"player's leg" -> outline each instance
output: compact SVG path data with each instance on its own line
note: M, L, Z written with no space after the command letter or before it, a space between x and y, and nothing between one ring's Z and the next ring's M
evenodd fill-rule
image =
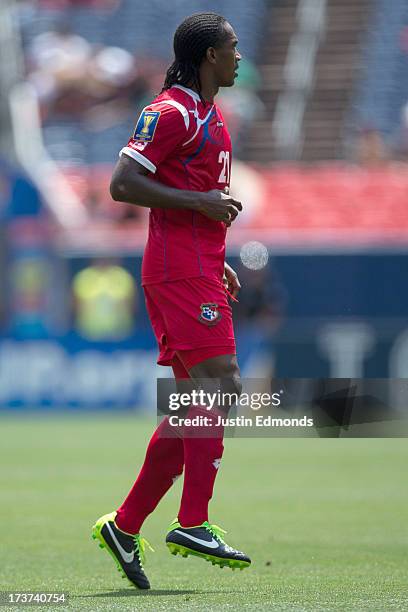
M116 522L119 528L130 534L138 533L147 516L153 511L161 499L178 477L182 474L184 461L184 446L181 434L177 437L175 428L171 428L166 417L155 430L147 448L145 459L137 479L122 505L117 510ZM172 359L172 370L177 381L189 378L189 374L177 356Z
M239 371L235 355L235 342L232 318L232 310L221 282L210 278L200 277L152 285L146 288L148 299L153 305L149 313L157 338L161 339L161 327L165 330L166 342L178 355L194 381L196 388L198 378L216 379L221 378L230 390L240 391ZM190 535L190 548L183 548L183 554L196 554L220 564L235 567L247 567L251 561L244 555L226 546L221 537L221 532L208 523L208 503L212 495L213 486L223 450L223 429L214 423L214 427L201 433L196 429L184 430L185 435L183 441L185 479L180 513L187 526L175 522L167 536L168 545L172 547L172 552L178 552L176 547L182 545L174 541L183 529L199 529L202 536L199 540L204 541L204 548L200 549L197 541L194 545ZM210 537L211 559L205 546L206 537ZM203 410L192 406L191 410ZM216 419L215 409L212 418Z
M184 428L184 449L185 469L183 493L178 517L181 524L187 527L198 525L208 520L208 506L213 493L214 483L222 457L224 448L223 443L224 427L217 424L220 416L225 417L228 412L229 406L214 406L211 411L206 410L206 406L199 406L190 408L188 417L201 416L206 416L205 426L201 427L193 426ZM240 373L236 356L231 354L221 354L196 364L190 368L189 372L197 386L210 393L214 391L216 387L222 387L223 392L234 393L238 398L241 392ZM214 390L206 387L214 379Z
M143 589L150 588L149 582L144 572L144 550L146 543L140 536L140 529L145 519L154 509L164 495L182 472L184 459L184 447L182 437L174 437L174 430L170 430L167 418L162 421L153 434L148 446L144 462L137 479L125 500L118 510L102 517L95 524L92 532L93 538L98 540L101 547L106 548L116 562L119 570L136 586ZM190 376L176 355L171 363L176 380L182 380Z
M243 569L252 563L247 555L226 545L223 539L223 531L208 522L208 505L213 493L214 484L223 453L223 441L224 427L218 423L218 417L227 415L230 405L223 405L208 412L204 406L191 407L188 416L193 418L197 416L205 416L206 420L203 426L184 426L184 486L178 520L171 525L166 540L168 547L173 554L179 553L186 557L190 554L202 557L216 565ZM222 391L239 397L241 390L240 374L236 356L232 354L219 354L190 366L189 372L196 385L205 390L208 382L210 389L221 386ZM194 359L194 351L187 351L187 359ZM180 355L186 357L186 352L180 351ZM216 382L215 387L210 382ZM213 348L213 353L218 350ZM196 356L200 355L196 350Z

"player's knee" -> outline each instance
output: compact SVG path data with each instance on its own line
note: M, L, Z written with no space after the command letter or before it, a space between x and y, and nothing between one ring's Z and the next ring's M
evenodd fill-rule
M242 392L242 384L239 367L235 364L231 364L222 369L219 376L222 395L223 400L220 408L226 412L228 412L233 405L236 404Z
M240 374L240 370L235 355L233 358L223 363L221 368L220 377L224 384L230 387L233 391L238 397L241 395L242 389L242 384Z
M228 386L231 387L233 393L239 398L242 392L242 383L239 370L238 371L238 372L233 373L231 377L228 377L223 379L223 383Z
M223 399L219 408L227 412L238 400L242 391L242 386L239 367L235 355L221 355L199 363L190 370L190 374L195 381L199 381L200 385L208 392L221 391Z
M240 376L239 372L234 374L231 377L222 379L222 387L223 397L226 399L223 403L222 409L227 412L237 403L240 396L242 392L242 384Z
M216 374L212 373L212 375L207 377L209 378L218 380L221 385L223 391L227 392L232 393L238 397L238 399L241 394L242 390L242 384L240 376L240 371L238 366L236 362L227 362L220 364L217 369Z
M242 392L242 382L240 376L240 375L235 379L235 383L237 391L238 398L239 398Z

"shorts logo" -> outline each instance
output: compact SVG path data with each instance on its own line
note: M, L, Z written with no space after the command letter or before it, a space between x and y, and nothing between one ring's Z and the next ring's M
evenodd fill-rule
M200 305L201 312L198 318L202 322L208 325L214 325L218 323L222 316L218 309L218 304L214 303L205 303Z
M140 116L135 129L133 137L134 140L143 142L145 143L153 141L154 135L161 112L157 111L143 111Z

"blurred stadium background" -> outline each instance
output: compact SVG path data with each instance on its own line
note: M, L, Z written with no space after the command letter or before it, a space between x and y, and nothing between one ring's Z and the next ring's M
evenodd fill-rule
M155 366L156 348L143 303L139 279L148 211L111 201L107 185L119 150L126 142L142 107L159 91L171 53L172 33L185 15L201 10L214 10L227 16L238 33L243 59L236 87L220 93L219 102L228 120L234 143L232 190L244 202L244 212L228 233L228 260L238 271L244 288L235 312L240 362L245 376L316 377L408 377L408 172L408 2L400 0L171 0L3 0L0 7L0 233L0 407L153 408L155 404L155 377L164 370ZM259 257L246 245L255 240L268 247L269 261L261 270ZM243 246L250 259L244 267L240 257Z

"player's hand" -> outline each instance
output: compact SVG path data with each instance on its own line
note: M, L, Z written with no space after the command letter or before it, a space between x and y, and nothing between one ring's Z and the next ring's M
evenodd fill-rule
M224 276L223 281L225 286L235 299L236 298L241 288L241 285L239 281L238 277L236 273L229 264L225 262L224 269Z
M198 210L207 217L214 220L224 222L228 227L234 221L240 211L242 211L242 205L240 201L236 200L227 193L216 190L211 190L211 191L200 194L200 197Z

